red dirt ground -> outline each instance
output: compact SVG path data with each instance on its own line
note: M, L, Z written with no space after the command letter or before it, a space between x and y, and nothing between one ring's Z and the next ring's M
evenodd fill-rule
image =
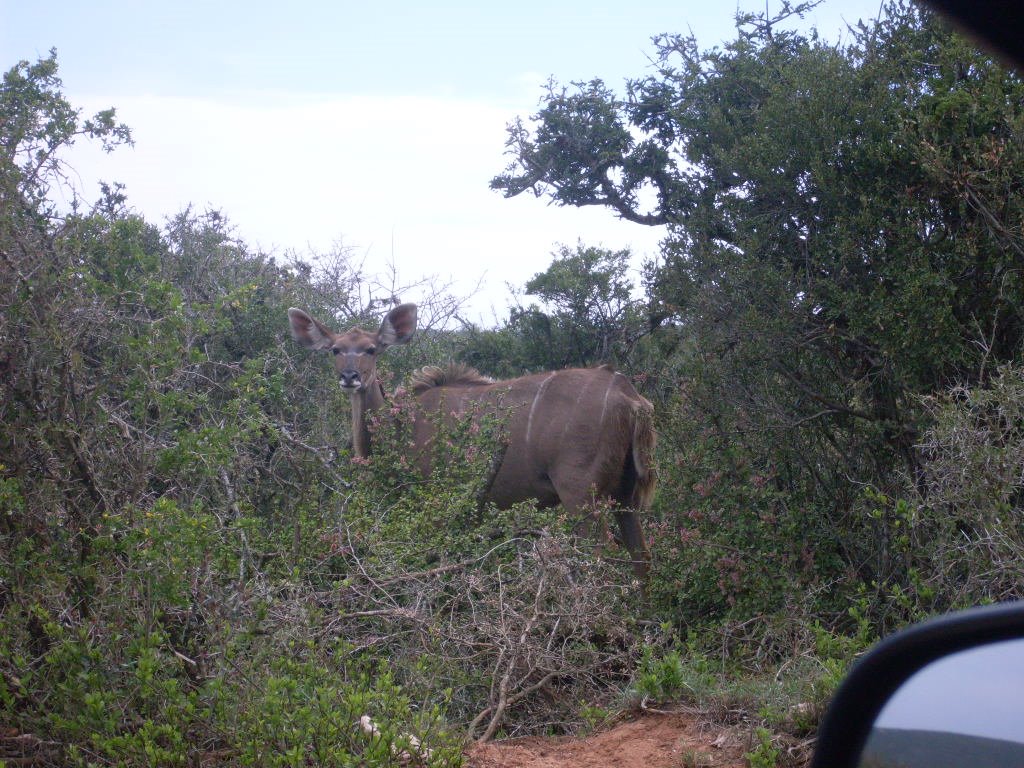
M747 727L723 728L709 725L702 719L688 712L645 715L584 738L570 737L541 738L533 737L474 745L467 752L466 768L623 768L681 768L685 766L699 766L703 768L747 768L748 763L742 756L753 748L751 729Z

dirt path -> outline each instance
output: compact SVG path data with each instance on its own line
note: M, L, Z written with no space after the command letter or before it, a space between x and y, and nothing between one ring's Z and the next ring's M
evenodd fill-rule
M690 714L656 714L625 722L586 738L564 737L549 738L533 737L474 746L467 753L466 768L655 768L680 768L684 766L698 766L702 768L747 768L748 764L742 755L752 748L750 728L725 729L710 726Z

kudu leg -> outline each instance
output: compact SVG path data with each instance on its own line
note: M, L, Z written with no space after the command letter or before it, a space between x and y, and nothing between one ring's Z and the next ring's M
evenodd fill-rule
M587 506L582 506L572 509L565 505L569 516L575 519L573 530L577 537L588 540L595 544L600 553L604 543L608 540L608 528L600 513L593 505Z
M573 530L578 537L594 542L596 551L600 554L608 540L608 525L599 505L595 503L594 494L588 489L581 490L562 486L555 482L556 490L568 515L575 521ZM616 506L614 510L619 531L618 541L629 551L634 572L642 582L646 581L649 569L650 557L644 540L637 512L627 508Z
M587 489L576 488L572 483L559 482L553 479L557 495L570 520L573 520L573 531L576 536L594 543L599 553L608 538L608 530L607 523L594 502L593 494Z
M615 513L623 545L631 555L633 568L636 574L642 581L646 581L650 567L650 555L642 531L639 514L630 508L616 507Z

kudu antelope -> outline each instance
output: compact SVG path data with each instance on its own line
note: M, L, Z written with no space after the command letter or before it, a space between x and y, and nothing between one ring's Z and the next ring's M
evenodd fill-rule
M605 530L595 509L595 502L611 500L624 546L629 550L637 574L645 578L649 557L637 514L648 506L654 489L653 454L655 442L652 405L636 391L626 377L607 366L540 373L503 381L492 381L469 368L453 366L448 371L426 367L414 377L413 390L419 405L413 428L419 469L429 474L429 445L436 420L428 417L443 408L450 414L460 414L476 404L497 404L508 414L508 445L485 498L501 508L532 498L544 507L560 503L576 520L576 533L594 538ZM371 447L367 416L386 402L386 395L376 373L376 357L391 345L408 343L416 328L416 305L404 303L388 312L376 334L359 328L337 334L303 311L292 307L288 312L293 338L304 347L331 352L341 389L351 397L353 451L357 457L367 458Z

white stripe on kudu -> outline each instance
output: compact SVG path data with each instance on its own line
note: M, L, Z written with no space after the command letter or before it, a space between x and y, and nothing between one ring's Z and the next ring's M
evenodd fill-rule
M537 391L532 402L527 422L527 426L525 439L528 445L530 442L532 425L534 414L542 396L548 384L558 373L553 371L541 384Z

